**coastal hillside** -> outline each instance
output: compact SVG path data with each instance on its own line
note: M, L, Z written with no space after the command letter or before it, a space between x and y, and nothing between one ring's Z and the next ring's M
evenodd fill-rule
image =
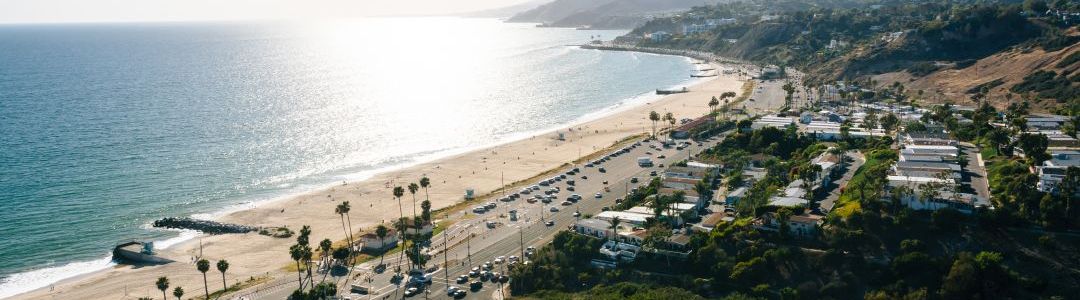
M875 85L911 82L925 93L941 90L940 96L932 99L959 101L962 95L977 94L976 98L995 97L1007 94L1029 95L1050 100L1041 102L1049 109L1077 98L1077 83L1072 62L1065 61L1080 41L1076 28L1080 20L1077 3L1063 2L1037 5L1000 2L957 1L949 3L924 2L854 1L745 1L695 8L677 16L653 19L618 40L644 46L703 50L765 64L794 67L806 71L809 84L819 84L837 80L865 81ZM1000 91L987 95L971 88L988 82ZM1007 73L994 78L981 68L999 68ZM1054 87L1033 83L1053 79ZM947 79L971 77L965 82Z
M558 0L515 15L507 21L514 22L526 22L541 23L546 26L559 27L578 27L618 29L631 29L644 23L649 19L659 15L672 14L689 9L694 6L698 6L718 3L720 0L706 0L702 1L690 0L602 0L596 1L574 0Z
M464 17L485 18L508 18L517 14L534 9L540 6L551 2L553 0L532 0L524 3L502 7L464 13L459 15Z

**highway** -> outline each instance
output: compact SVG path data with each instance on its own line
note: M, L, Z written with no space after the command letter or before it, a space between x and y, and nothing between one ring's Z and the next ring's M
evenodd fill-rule
M599 214L605 206L613 206L617 198L623 198L631 188L648 183L651 177L649 173L655 171L658 177L665 167L677 161L687 159L691 153L699 153L702 149L715 145L720 138L702 142L702 147L695 143L686 149L665 148L653 149L645 142L625 153L611 158L606 162L593 167L577 166L581 172L566 178L575 180L574 191L568 191L567 180L558 181L511 202L497 202L498 207L481 215L470 212L472 206L447 216L460 220L445 231L449 246L445 258L442 252L443 233L432 238L433 256L428 266L442 265L445 259L449 261L449 269L440 268L434 275L433 283L428 286L428 294L422 293L412 298L452 299L445 293L449 284L469 291L465 299L482 299L499 298L498 289L500 284L485 282L482 289L475 291L468 289L468 284L456 284L456 278L469 272L470 268L494 261L497 256L522 256L523 247L539 247L550 241L558 231L567 229L579 218L572 215L578 211L582 216ZM396 284L391 281L396 266L409 260L399 258L399 254L392 254L385 257L386 271L376 274L373 270L379 260L375 259L355 267L354 272L360 272L359 283L373 287L374 292L366 295L350 293L343 278L326 278L338 282L342 296L349 299L399 299L404 297L405 284ZM538 201L529 204L525 199L553 187L559 188L556 198L549 205ZM278 291L249 296L248 299L284 299L295 287L295 281L291 288L282 288ZM637 157L650 156L655 163L653 167L646 168L638 166ZM583 198L574 205L564 206L559 204L574 193L580 194ZM495 264L493 271L507 275L506 264ZM518 210L518 221L511 221L507 215L510 209ZM487 220L498 223L494 229L489 229L486 225ZM512 187L509 191L517 191L531 184ZM561 170L556 174L564 174L576 166L572 166ZM546 226L542 220L554 221L554 226ZM638 183L630 183L632 177L638 177ZM559 207L558 213L550 211L551 207ZM601 198L596 198L595 193L601 193Z

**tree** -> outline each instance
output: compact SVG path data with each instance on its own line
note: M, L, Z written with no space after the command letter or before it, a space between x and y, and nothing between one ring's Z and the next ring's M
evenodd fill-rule
M295 244L290 247L290 254L291 258L295 261L297 267L298 277L298 281L300 285L300 288L302 291L303 287L302 269L300 264L300 260L303 259L303 246L299 244Z
M176 300L181 300L182 296L184 295L184 291L182 287L176 286L173 291L173 295L178 299Z
M379 238L380 244L381 246L382 244L385 249L384 239L388 236L389 232L389 229L385 226L380 224L376 228L375 232L377 237ZM384 252L380 254L380 261L379 266L383 265Z
M409 193L411 194L412 200L413 219L415 228L414 235L411 239L415 250L414 249L415 254L419 255L419 244L418 242L420 234L419 231L422 224L417 217L415 207L416 209L416 198L415 193L419 190L419 186L415 183L410 183L408 186Z
M351 225L351 219L347 227L346 223L346 219L351 209L351 207L348 201L344 201L337 205L335 209L335 213L338 214L341 218L342 225L346 235L347 241L350 246L353 245L354 241L352 236Z
M225 274L229 267L229 264L227 260L221 260L217 262L216 266L217 270L221 273L222 277L223 285L223 290L227 290L228 288L226 281L226 279ZM330 240L325 240L328 241Z
M666 112L665 114L664 112L664 120L667 120L667 123L672 124L670 125L675 126L675 114L670 112Z
M881 126L887 133L891 133L895 131L899 123L899 119L896 115L892 113L888 113L880 117L879 122Z
M202 273L204 281L204 289L206 297L205 299L210 299L209 296L207 280L206 275L210 268L210 262L205 259L200 259L197 263L197 270Z
M403 211L401 202L401 198L404 194L404 189L400 186L396 186L393 190L393 194L397 201L399 205L399 220L402 226L405 226L404 219ZM405 241L405 232L403 228L398 231L401 236L401 242L404 243ZM405 251L402 251L399 255L399 260L400 260Z
M617 217L613 217L610 221L610 225L611 224L609 228L612 229L612 233L611 238L615 238L616 242L618 239L614 237L616 237L618 233L617 232L618 226L621 222L620 218L616 216Z
M424 190L425 196L425 200L421 203L422 211L422 217L425 221L430 222L432 218L431 217L431 203L429 198L428 189L430 186L430 179L425 176L419 180L420 185Z
M324 266L329 266L329 263L332 262L332 252L331 254L333 242L329 239L324 239L319 243L319 247L321 254L320 260ZM325 279L325 272L323 278Z
M660 114L655 111L650 111L648 118L652 122L653 136L654 138L656 135L656 122L660 121L662 119L661 118Z
M1036 13L1034 14L1040 15L1044 14L1048 9L1048 5L1045 1L1041 0L1025 0L1023 4L1024 9L1029 12Z
M1048 154L1046 152L1048 145L1048 139L1046 135L1040 134L1034 134L1024 133L1019 136L1016 142L1020 148L1024 151L1024 153L1028 158L1030 166L1037 166L1047 159Z
M1006 129L998 128L994 128L987 132L986 141L990 143L993 148L994 148L995 152L1002 153L1001 147L1009 143L1009 133L1004 130Z
M714 113L716 112L716 107L719 106L720 103L716 96L713 96L708 103L711 112Z
M163 294L163 298L164 300L168 300L166 292L169 287L169 281L167 277L162 276L158 278L155 285Z

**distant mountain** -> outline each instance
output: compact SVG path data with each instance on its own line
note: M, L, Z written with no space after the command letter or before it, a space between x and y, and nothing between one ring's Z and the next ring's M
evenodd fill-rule
M460 16L466 17L483 18L507 18L523 12L531 10L551 2L554 0L536 0L514 5L485 10L470 12L460 14Z
M650 18L657 15L673 13L686 10L692 7L718 3L722 0L558 0L515 15L507 21L514 22L523 22L542 23L547 26L560 27L581 27L630 29L642 24Z
M693 9L687 12L651 20L618 39L646 46L701 50L760 63L795 67L806 72L808 81L813 84L827 83L837 80L853 80L884 85L898 83L909 85L928 101L970 104L976 99L986 99L999 106L1013 99L1031 99L1037 110L1051 110L1075 103L1080 107L1080 35L1079 18L1071 14L1030 10L1019 4L977 2L853 5L873 0L837 0L807 8L808 2L797 0L780 0L766 6L748 2L734 2L717 6ZM667 38L651 39L649 34L659 31L668 32ZM709 21L725 21L709 25Z

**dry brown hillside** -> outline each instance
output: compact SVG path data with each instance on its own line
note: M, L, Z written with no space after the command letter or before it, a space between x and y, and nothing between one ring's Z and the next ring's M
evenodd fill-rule
M972 94L968 92L977 86L1001 79L1002 83L990 89L986 97L994 106L1002 108L1009 102L1008 97L1012 97L1013 101L1022 100L1022 95L1010 95L1009 88L1023 81L1024 77L1038 70L1051 70L1061 73L1070 74L1080 68L1080 63L1073 63L1062 68L1055 67L1058 63L1074 52L1080 51L1080 42L1054 52L1045 52L1041 48L1008 50L981 59L967 67L956 69L954 63L950 63L939 70L922 77L916 77L905 71L887 73L873 76L874 81L883 86L899 82L905 85L907 89L913 91L922 90L927 102L940 103L947 100L959 105L973 105ZM1030 104L1038 111L1046 111L1061 104L1051 99L1033 99Z

